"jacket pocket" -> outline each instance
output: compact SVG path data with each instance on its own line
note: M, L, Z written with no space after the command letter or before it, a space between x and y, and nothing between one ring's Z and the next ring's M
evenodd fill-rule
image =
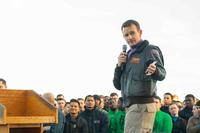
M155 103L148 103L150 104L146 104L147 108L147 112L153 113L157 111L157 109Z

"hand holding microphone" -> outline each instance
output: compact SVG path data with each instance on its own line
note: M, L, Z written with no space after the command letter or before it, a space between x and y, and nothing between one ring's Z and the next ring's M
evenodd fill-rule
M125 62L126 64L127 52L126 54L127 46L128 45L123 45L122 47L122 51L118 57L118 65L119 67L123 65Z

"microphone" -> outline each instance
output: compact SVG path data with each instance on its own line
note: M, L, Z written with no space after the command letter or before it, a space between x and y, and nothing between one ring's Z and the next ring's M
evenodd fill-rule
M122 52L126 52L127 48L127 45L124 44L122 47Z
M127 45L124 44L122 47L122 52L125 52L126 54L127 49ZM121 65L121 69L124 70L125 66L125 63L122 63Z

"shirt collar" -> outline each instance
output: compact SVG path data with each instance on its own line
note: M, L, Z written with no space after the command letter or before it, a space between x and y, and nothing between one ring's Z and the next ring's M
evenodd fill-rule
M141 44L142 44L143 40L141 39L137 44L132 47L131 48L131 49L135 49L136 48Z
M136 51L137 47L142 44L143 40L141 39L137 44L132 47L130 47L130 49L128 51L128 57L132 56L130 55L132 54Z

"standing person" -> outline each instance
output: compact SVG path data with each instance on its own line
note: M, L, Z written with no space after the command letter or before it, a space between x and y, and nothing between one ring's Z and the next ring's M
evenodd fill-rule
M6 80L5 80L1 78L0 79L0 89L7 89Z
M69 113L70 107L70 102L66 102L63 112L65 116Z
M153 133L172 133L172 129L173 125L172 123L172 119L169 114L160 110L161 104L161 98L158 96L154 96L154 101L156 105L157 109L156 115L155 117L153 129Z
M122 105L123 101L122 97L119 97L118 102L118 113L117 111L114 117L114 118L115 126L114 124L115 133L124 133L124 125L125 113L125 109Z
M172 133L186 133L186 121L184 120L180 117L179 118L178 111L179 113L179 108L177 104L175 103L171 103L173 104L169 105L169 111L171 115L172 119L173 126Z
M130 47L130 50L126 53L124 49L118 57L118 62L115 70L113 82L116 89L120 90L124 100L124 105L127 109L125 121L125 133L142 132L152 132L152 131L156 109L154 102L153 96L156 95L156 84L157 80L161 81L165 78L166 72L164 67L164 63L162 53L158 46L150 45L147 40L142 40L141 35L142 35L142 31L138 22L134 20L128 20L121 25L121 30L124 38Z
M119 97L117 93L114 92L110 94L110 98L116 100L114 101L118 102Z
M109 105L108 100L111 98L108 96L104 96L104 108L103 109L107 111L109 110Z
M96 108L105 114L108 115L108 112L102 108L101 107L101 100L100 96L95 94L96 95L93 95L95 102L95 104Z
M169 93L165 93L164 96L164 101L163 99L164 104L165 105L161 106L160 110L169 114L170 114L169 109L169 105L171 105L173 100L173 95L172 94L168 92Z
M194 104L193 109L193 116L192 116L189 118L186 130L187 130L187 133L200 133L200 102L197 102L196 107Z
M58 123L56 124L49 124L51 125L45 124L43 129L43 133L63 133L64 129L65 122L65 118L63 114L59 108L58 111ZM45 100L49 102L52 106L55 106L55 98L53 93L47 92L48 93L44 93L42 96Z
M118 111L118 103L116 99L109 99L109 106L110 108L108 112L109 122L109 126L108 133L116 133L115 124L116 126L115 119L115 115Z
M185 100L183 101L185 101L185 105L182 110L179 111L179 116L185 120L186 120L187 123L189 119L192 115L193 117L193 107L195 104L195 96L192 94L188 94L185 96Z
M56 100L58 104L58 108L62 111L64 115L66 115L65 110L66 104L66 100L62 98L58 98L60 99L56 99Z
M108 115L104 113L98 109L96 108L95 104L95 100L93 95L87 95L85 99L85 104L86 106L85 111L81 112L80 116L84 118L84 120L85 118L88 124L88 133L107 133L107 132L109 125L109 120Z
M80 112L83 112L85 109L85 102L83 98L79 98L77 99L80 104Z
M66 120L65 124L64 131L63 133L88 133L88 127L87 122L84 118L80 117L79 113L80 111L80 102L79 104L78 100L74 99L71 99L70 102L70 110L69 114L66 115Z
M100 108L101 100L99 95L95 94L94 96L93 94L95 101L95 105L99 110Z

